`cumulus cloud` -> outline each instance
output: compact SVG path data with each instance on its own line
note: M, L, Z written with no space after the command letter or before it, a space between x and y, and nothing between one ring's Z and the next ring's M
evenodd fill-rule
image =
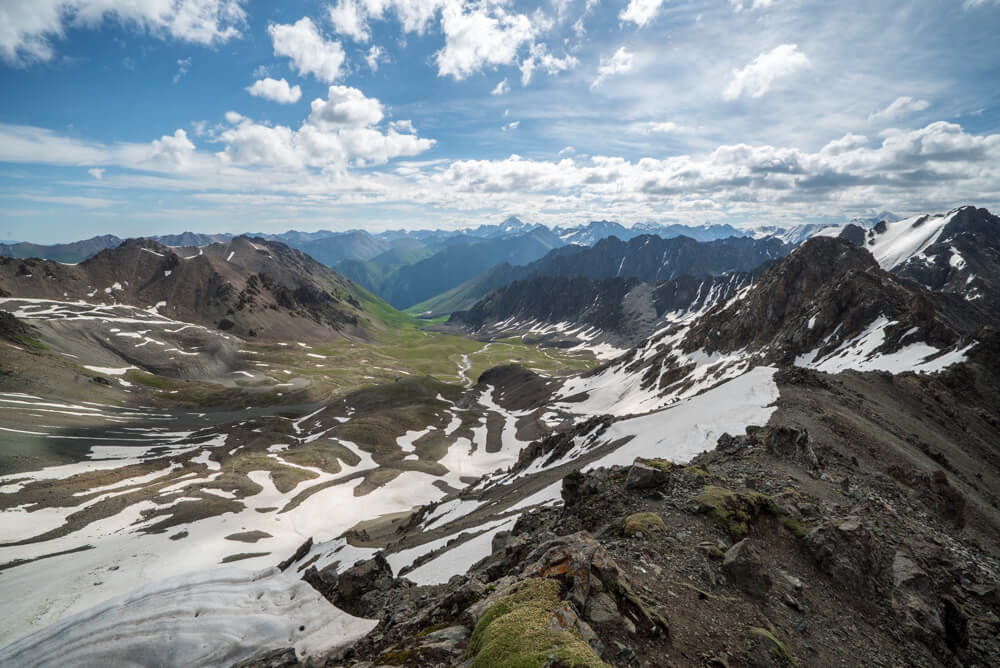
M505 78L501 81L492 89L491 94L495 96L500 95L504 95L510 91L510 87L507 78Z
M759 98L769 91L776 81L787 77L810 65L808 57L798 49L797 44L782 44L770 51L761 54L750 63L741 69L733 71L733 78L724 90L722 95L725 100L731 101L744 97Z
M384 107L379 100L365 96L359 89L335 85L329 87L326 99L318 98L311 103L311 113L298 130L279 125L274 126L258 123L235 112L227 113L226 119L232 126L219 133L218 138L226 147L219 155L226 164L245 166L266 166L295 169L308 167L344 169L351 165L360 166L385 163L392 158L417 155L433 147L434 140L418 137L411 121L398 121L390 124L388 132L375 128L384 119Z
M623 45L610 57L601 57L597 76L591 85L591 89L595 89L601 85L608 78L617 74L630 71L633 66L633 54L629 53Z
M106 170L105 168L92 168L87 171L92 177L98 180L102 180L104 174Z
M335 31L339 34L349 37L358 42L367 42L370 38L370 31L367 21L367 10L355 0L339 0L337 4L329 7L329 17Z
M909 96L902 96L897 98L885 108L877 112L873 113L869 116L869 120L891 120L908 114L925 110L931 105L928 101L921 99L915 99Z
M643 27L656 17L664 0L630 0L626 8L620 13L619 18L622 22L631 22L639 27Z
M321 82L332 83L341 77L343 65L346 57L343 47L339 42L326 40L309 17L304 17L293 24L272 24L268 26L268 32L272 40L275 55L291 58L293 68L301 75L312 75Z
M10 63L21 65L52 60L55 55L54 41L63 38L68 28L92 28L100 26L105 20L115 20L125 26L134 27L155 36L208 45L221 43L239 35L247 19L242 0L174 0L170 2L159 0L41 0L21 1L4 2L0 14L0 58Z
M866 137L847 135L812 153L795 148L737 144L720 146L704 156L681 155L661 160L646 157L633 162L619 157L597 156L586 161L567 158L557 161L526 160L515 155L503 160L458 160L430 179L459 193L478 193L492 196L544 194L580 203L602 200L606 205L623 202L679 208L700 200L765 211L773 207L833 202L837 204L896 201L899 196L919 190L922 197L940 196L943 201L995 199L992 188L1000 163L1000 135L971 135L953 123L938 122L910 132L900 132L885 138L880 146L870 148Z
M188 138L186 132L182 129L177 129L173 135L165 135L159 139L152 142L152 150L149 157L150 162L158 163L171 169L182 170L186 169L192 165L196 146Z
M277 80L269 77L257 81L245 89L253 96L260 97L283 104L291 104L297 102L301 97L302 91L299 85L290 86L284 78Z
M532 41L535 36L535 29L530 19L525 15L507 13L501 6L464 6L458 2L451 2L442 9L441 25L445 36L445 46L435 54L439 76L450 76L457 80L462 80L486 66L510 64L514 62L521 47Z

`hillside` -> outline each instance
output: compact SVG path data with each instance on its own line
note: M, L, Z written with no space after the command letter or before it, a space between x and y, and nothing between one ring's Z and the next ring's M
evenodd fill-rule
M123 304L153 311L176 320L198 324L245 337L275 340L313 340L337 334L352 337L368 338L375 324L362 302L362 295L353 284L301 252L277 242L238 237L229 242L194 248L172 248L149 240L130 240L113 249L107 249L74 267L52 261L0 259L0 294L21 298L66 301L81 300L101 304Z

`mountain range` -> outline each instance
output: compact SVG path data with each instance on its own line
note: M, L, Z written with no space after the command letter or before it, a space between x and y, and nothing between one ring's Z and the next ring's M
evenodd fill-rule
M701 240L645 234L572 246L546 227L525 229L514 220L473 235L392 235L402 244L378 252L396 275L424 263L449 251L459 273L499 248L524 264L504 263L469 284L496 283L443 323L417 320L283 241L241 236L196 247L173 247L148 239L128 240L75 265L40 259L0 258L0 485L0 665L151 663L239 666L745 666L842 665L987 666L1000 652L997 576L1000 571L1000 335L997 331L1000 217L968 205L942 214L851 224L791 244L772 236Z

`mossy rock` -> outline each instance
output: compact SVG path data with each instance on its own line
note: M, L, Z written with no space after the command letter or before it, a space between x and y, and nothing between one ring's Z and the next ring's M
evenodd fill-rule
M652 512L641 512L627 516L624 521L623 531L626 536L631 537L640 532L646 536L650 536L656 533L666 533L667 529L663 521L660 516Z
M518 583L483 614L471 636L466 658L471 659L470 668L540 668L554 658L569 666L587 668L608 667L576 631L558 631L549 628L551 619L560 602L560 582L552 579L531 578Z
M757 666L761 668L788 668L798 666L798 664L781 641L769 630L758 627L751 627L746 634L753 645L756 652Z
M778 509L771 498L761 493L747 490L738 492L712 485L706 485L696 499L699 511L708 515L716 525L725 530L734 538L739 539L747 535L750 523L763 513L778 515Z

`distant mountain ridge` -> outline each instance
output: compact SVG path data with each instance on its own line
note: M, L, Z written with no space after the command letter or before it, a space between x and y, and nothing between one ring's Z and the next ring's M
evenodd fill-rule
M177 320L234 333L241 337L292 340L327 338L336 333L366 340L374 326L367 304L372 298L349 281L307 255L276 241L238 237L227 242L188 248L170 247L149 239L132 239L74 266L48 260L0 258L0 296L109 304L126 304Z

